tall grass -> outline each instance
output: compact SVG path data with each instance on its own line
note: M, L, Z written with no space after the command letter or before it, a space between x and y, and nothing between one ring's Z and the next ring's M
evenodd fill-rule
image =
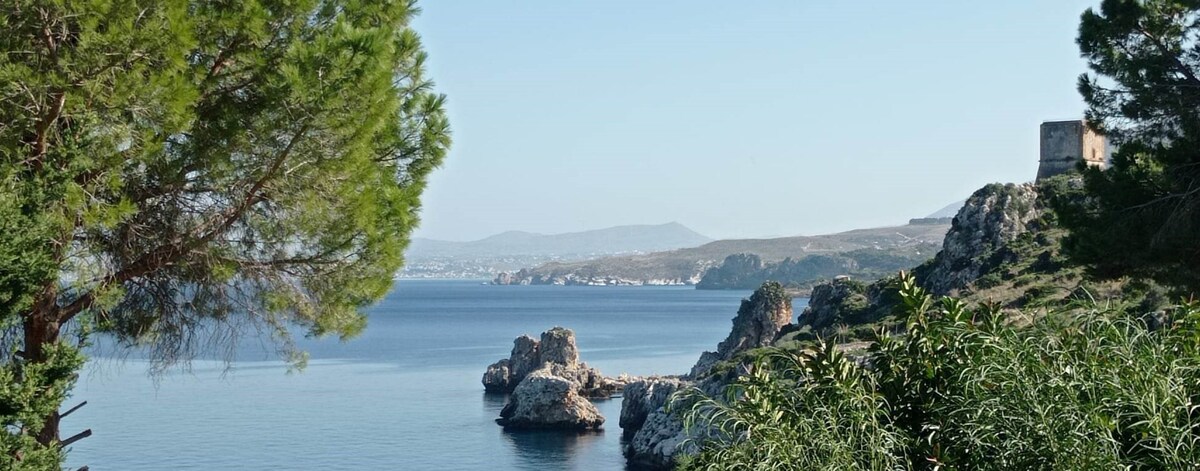
M1155 330L1119 309L1093 309L1083 314L1050 313L1021 328L1006 325L996 309L969 309L954 298L935 301L908 277L901 277L899 289L908 328L903 336L881 335L863 360L855 362L823 342L798 352L766 349L752 363L748 373L713 398L693 389L675 400L674 407L682 413L700 452L684 459L680 468L701 470L918 469L1023 470L1198 469L1200 462L1200 304L1185 303L1172 310L1168 323Z

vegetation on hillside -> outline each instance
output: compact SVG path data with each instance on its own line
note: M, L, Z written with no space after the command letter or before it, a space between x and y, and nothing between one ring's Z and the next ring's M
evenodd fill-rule
M1200 303L1174 305L1163 318L1149 322L1127 306L1080 305L1074 310L1027 317L1029 325L1012 325L996 307L970 308L959 299L944 298L937 302L909 276L903 276L898 293L906 327L904 336L881 335L863 356L852 359L831 343L820 342L799 350L758 349L748 371L725 388L723 396L711 397L696 389L682 395L672 405L692 430L700 452L685 458L679 468L702 470L763 469L844 469L848 470L921 469L1187 469L1200 461L1200 418L1193 403L1200 394Z
M750 352L739 359L743 372L716 398L696 390L677 399L674 406L685 415L700 452L683 460L682 469L1193 469L1200 460L1200 305L1188 294L1200 289L1200 87L1200 4L1175 0L1104 0L1099 11L1089 10L1082 17L1079 45L1094 74L1081 77L1080 90L1089 106L1088 120L1120 145L1109 170L1083 169L1083 176L1064 176L1041 182L1030 198L1017 198L1016 187L984 188L996 193L991 210L979 209L974 215L995 229L988 240L948 237L946 247L971 256L940 257L909 274L869 285L847 281L817 287L813 307L774 347ZM851 357L835 342L869 338L866 350ZM936 301L926 288L953 296Z
M726 257L722 264L706 271L697 285L697 289L753 289L768 280L778 282L793 290L807 291L818 283L844 275L861 280L872 281L918 265L930 259L937 251L937 245L930 243L921 243L916 245L891 248L864 248L832 254L817 254L794 258L790 257L777 262L765 262L756 254L737 254Z

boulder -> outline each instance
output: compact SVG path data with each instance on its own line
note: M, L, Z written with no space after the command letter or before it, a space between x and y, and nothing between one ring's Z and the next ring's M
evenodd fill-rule
M589 400L579 395L577 385L571 380L554 375L550 368L542 368L526 376L512 393L497 422L506 428L517 429L547 429L578 430L599 429L606 420Z

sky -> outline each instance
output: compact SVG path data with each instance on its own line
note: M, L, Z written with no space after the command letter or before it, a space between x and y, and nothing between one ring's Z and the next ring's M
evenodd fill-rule
M443 167L433 173L423 200L422 223L414 236L469 241L508 230L558 234L621 225L678 222L712 238L780 237L902 224L964 198L988 182L1031 182L1038 166L1038 127L1042 121L1081 118L1085 107L1074 86L1086 67L1074 42L1080 14L1099 1L1053 0L958 1L856 1L760 0L745 2L678 0L424 0L415 25L429 54L428 72L447 99L454 144Z

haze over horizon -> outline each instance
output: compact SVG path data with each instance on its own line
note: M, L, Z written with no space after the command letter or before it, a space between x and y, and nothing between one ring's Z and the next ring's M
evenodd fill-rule
M416 237L461 241L474 240L511 230L553 234L624 225L678 222L713 239L825 234L858 228L894 225L931 213L989 182L1030 182L1037 170L1038 125L1044 120L1081 118L1083 106L1074 85L1085 66L1074 43L1079 15L1096 1L1045 2L1029 0L983 4L950 2L816 4L775 0L743 5L675 0L644 4L627 0L592 4L545 1L499 2L494 1L426 2L416 24L430 53L429 69L446 95L456 143L443 169L433 173Z

